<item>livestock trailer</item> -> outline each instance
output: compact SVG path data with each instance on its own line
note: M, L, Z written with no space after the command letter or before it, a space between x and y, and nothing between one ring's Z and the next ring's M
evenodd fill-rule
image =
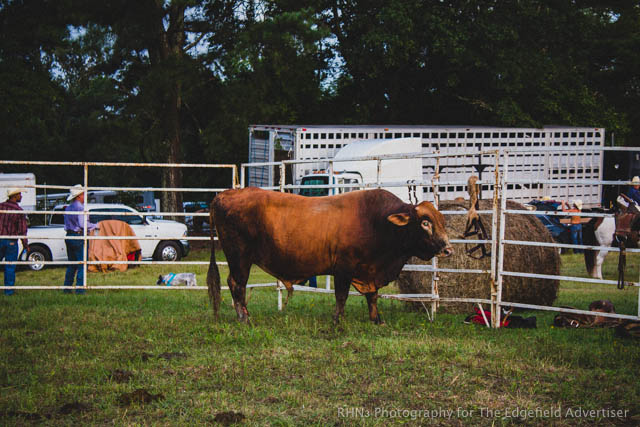
M8 198L6 196L8 189L16 187L22 189L22 200L20 204L23 209L28 210L35 210L36 206L36 179L34 173L0 173L0 201L4 201Z
M547 126L540 128L515 128L478 126L362 125L250 125L249 130L249 163L269 162L285 160L309 160L331 158L343 147L354 141L370 139L421 138L422 153L460 154L502 149L509 152L509 179L527 181L520 184L510 184L507 190L509 199L524 202L543 197L555 199L581 198L586 205L599 205L603 192L598 184L555 184L538 182L542 180L578 180L582 179L601 180L603 173L603 152L605 133L604 128ZM467 197L465 183L469 176L474 174L487 181L491 181L495 170L494 156L479 155L468 157L450 157L439 160L439 190L441 200L452 200L458 197ZM278 185L278 172L273 166L248 167L248 185L260 187ZM298 185L303 176L328 168L326 162L313 162L293 165L289 180ZM423 180L432 180L436 164L435 158L424 158L422 162ZM433 187L425 184L420 199L432 200ZM483 190L491 189L491 185L484 185Z

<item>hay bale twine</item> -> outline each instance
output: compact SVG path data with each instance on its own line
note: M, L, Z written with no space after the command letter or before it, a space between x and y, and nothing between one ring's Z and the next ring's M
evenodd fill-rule
M504 271L557 275L560 271L560 256L556 248L515 245L505 245ZM556 298L559 284L558 280L503 276L502 301L544 305L552 305ZM456 273L439 273L438 291L441 298L475 298L490 299L490 274ZM551 234L541 222L533 215L520 215L508 214L506 220L505 239L529 241L554 242ZM447 258L440 258L437 265L441 268L474 269L491 270L490 256L479 260L465 254L465 246L469 248L475 245L454 244L454 255ZM431 293L431 272L402 272L396 282L402 293ZM461 239L466 222L467 215L446 215L446 229L450 239ZM468 312L472 310L473 303L449 303L441 302L440 310L455 313ZM440 211L455 210L467 211L468 202L452 201L442 201L439 207ZM491 214L481 214L482 221L491 239ZM488 200L481 200L479 210L492 210L492 202ZM523 205L507 200L507 209L525 209ZM432 264L414 257L409 260L408 264ZM480 255L480 250L473 255Z

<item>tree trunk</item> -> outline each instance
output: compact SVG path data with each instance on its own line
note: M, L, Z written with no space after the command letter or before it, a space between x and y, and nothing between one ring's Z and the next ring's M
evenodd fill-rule
M168 149L166 160L169 163L181 163L182 159L181 144L181 131L180 112L182 105L182 86L178 72L172 73L175 77L172 83L167 88L167 101L161 113L165 131L165 145ZM160 21L158 28L160 37L158 61L170 69L180 63L184 54L182 50L185 38L184 25L184 17L185 5L170 4L168 12L169 24L167 28ZM182 212L182 193L174 191L165 191L162 197L164 211ZM177 167L163 168L163 187L178 188L182 187L182 169ZM173 219L184 222L184 217L173 217ZM157 7L162 8L163 3L158 0Z

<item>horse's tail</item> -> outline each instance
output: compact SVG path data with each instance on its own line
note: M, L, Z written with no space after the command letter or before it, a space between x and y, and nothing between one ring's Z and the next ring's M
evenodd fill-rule
M591 246L598 245L595 234L595 224L598 218L592 218L588 223L584 224L582 228L582 232L583 244ZM595 278L597 277L596 268L596 262L598 251L591 249L585 249L584 252L585 265L588 273L590 276Z
M216 261L215 250L215 243L214 232L215 228L214 215L214 207L215 197L210 206L209 219L210 217L210 229L211 249L210 262L207 277L207 282L209 299L217 320L219 310L221 297L220 274Z

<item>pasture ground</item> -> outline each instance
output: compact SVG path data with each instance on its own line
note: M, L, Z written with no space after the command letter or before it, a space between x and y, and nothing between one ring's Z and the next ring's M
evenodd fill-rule
M440 314L431 324L424 313L406 310L402 302L380 301L385 327L370 324L364 297L349 297L345 320L336 328L333 324L334 297L297 292L284 312L277 311L277 293L272 289L253 290L249 304L252 326L236 323L228 291L224 291L221 321L214 323L205 291L90 290L86 295L64 295L59 291L20 291L11 297L0 296L0 425L96 425L189 425L241 423L251 425L378 425L397 424L482 425L491 424L622 425L640 424L640 389L638 385L639 341L616 338L612 329L553 329L554 312L521 313L538 317L538 329L491 329L462 323L465 316ZM586 308L592 300L609 298L619 313L637 314L638 290L563 281L557 304ZM127 272L90 275L90 283L153 285L159 273L173 271L166 266L144 266ZM65 268L52 268L36 273L19 271L17 284L61 284ZM563 274L585 275L581 256L563 255ZM206 266L179 266L180 271L197 271L199 285L205 285ZM638 256L629 257L627 278L638 278ZM616 258L610 254L605 265L605 277L614 279ZM273 280L257 269L250 279L255 284ZM208 259L207 250L195 250L189 259ZM395 292L392 285L384 292Z

